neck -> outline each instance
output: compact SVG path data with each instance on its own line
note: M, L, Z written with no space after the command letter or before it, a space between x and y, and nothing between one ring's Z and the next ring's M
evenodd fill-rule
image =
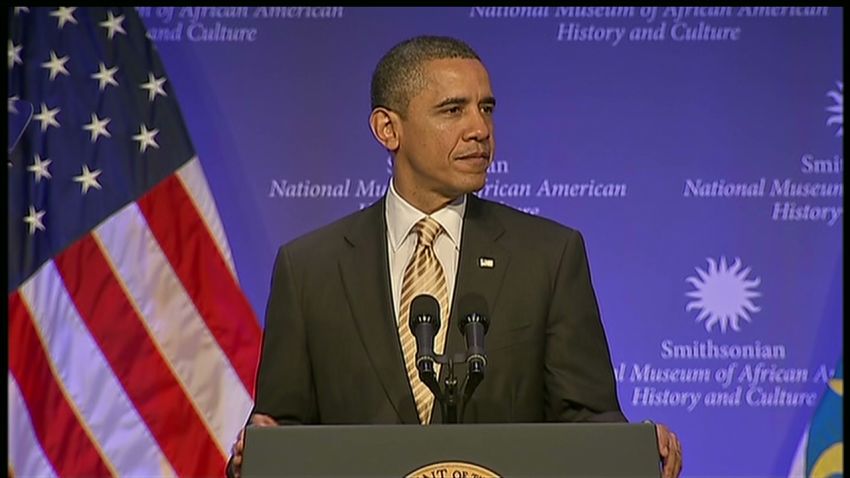
M420 189L406 187L404 181L400 181L397 177L392 177L393 185L396 192L401 198L420 211L428 215L430 215L455 201L459 197L449 197L433 192L424 191Z

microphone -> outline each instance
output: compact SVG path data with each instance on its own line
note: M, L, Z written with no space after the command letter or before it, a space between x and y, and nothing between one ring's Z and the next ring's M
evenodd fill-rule
M434 363L435 365L434 339L440 327L440 307L437 299L430 295L422 294L413 298L410 307L409 324L410 330L416 341L416 352L415 361L421 380L424 375L435 376Z
M471 376L478 375L483 377L486 364L486 356L484 342L484 338L489 327L488 310L486 299L478 293L471 293L464 296L461 300L459 306L461 317L458 323L458 327L466 339L468 372Z

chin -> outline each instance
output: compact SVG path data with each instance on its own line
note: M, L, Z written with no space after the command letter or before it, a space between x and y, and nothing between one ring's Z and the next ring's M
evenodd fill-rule
M469 181L461 188L464 194L467 193L472 193L477 192L483 189L486 183L486 173L480 177L482 178Z

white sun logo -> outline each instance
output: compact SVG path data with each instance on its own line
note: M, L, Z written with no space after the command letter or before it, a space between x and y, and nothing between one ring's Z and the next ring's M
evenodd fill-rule
M839 137L843 136L843 81L835 81L838 88L837 90L831 90L827 92L827 96L831 97L835 103L835 104L825 109L832 114L828 118L826 124L829 125L836 124L839 126L835 136Z
M759 292L752 290L760 284L760 278L747 279L751 270L750 266L742 270L741 260L737 257L731 266L727 266L726 257L721 257L719 265L713 258L706 258L709 266L707 271L695 267L698 277L694 276L686 277L686 281L697 289L685 294L695 299L686 305L686 310L701 309L696 321L705 321L706 330L710 332L715 324L719 323L721 331L724 334L729 326L736 331L740 331L739 320L751 321L750 313L759 312L761 308L752 303L752 298L762 296Z

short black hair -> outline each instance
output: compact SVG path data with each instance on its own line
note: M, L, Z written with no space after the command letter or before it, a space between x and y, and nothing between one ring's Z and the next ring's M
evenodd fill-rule
M451 37L439 36L417 36L404 41L394 46L382 57L373 73L371 83L371 108L383 107L398 112L404 111L415 94L424 84L422 69L424 63L431 60L456 58L481 60L475 51L465 42Z

